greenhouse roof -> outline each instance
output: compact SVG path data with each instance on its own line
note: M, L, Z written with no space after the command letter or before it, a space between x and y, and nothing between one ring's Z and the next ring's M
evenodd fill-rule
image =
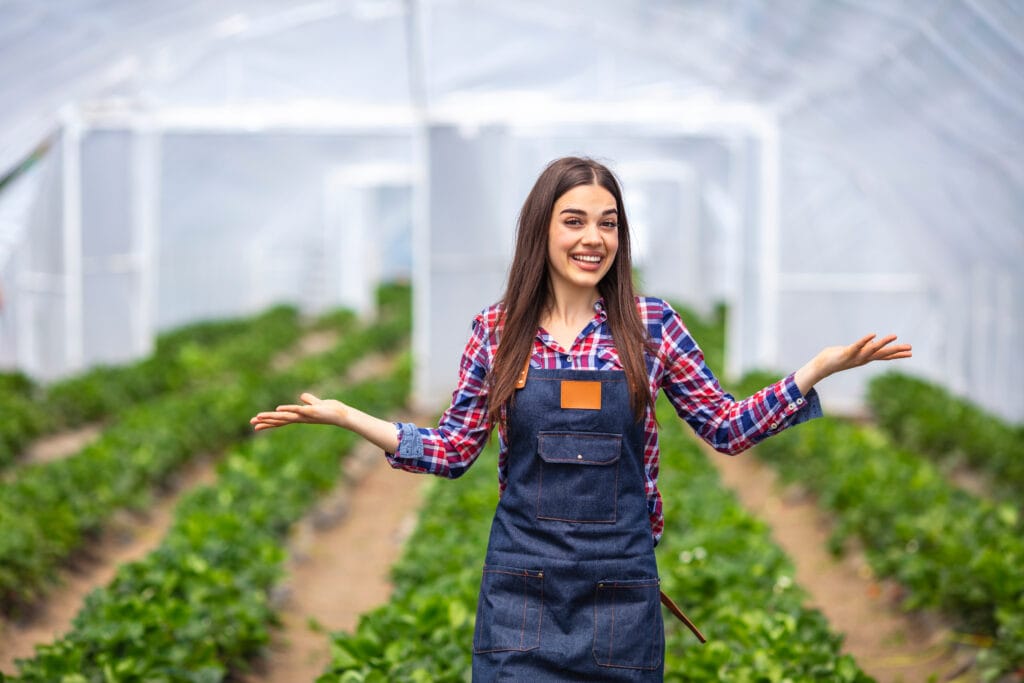
M783 244L784 288L821 288L908 292L946 300L943 316L924 316L937 338L963 316L973 342L943 342L939 355L977 366L1024 348L1024 94L1024 4L1005 0L832 0L736 1L498 0L68 0L59 3L1 0L0 16L0 270L18 242L31 192L14 182L68 130L271 133L313 131L358 131L397 135L448 123L468 132L491 125L528 129L577 127L580 134L620 135L628 129L722 139L732 146L752 136L779 165L779 176L763 189L783 224L802 237ZM874 247L858 259L879 277L867 285L840 268L804 273L821 248L861 250L868 239ZM711 182L701 192L703 206L724 225L743 204ZM982 394L987 381L963 377L952 383ZM991 336L1000 350L985 353L978 344ZM907 255L898 263L888 263L886 247ZM1011 412L1024 413L1024 398L1018 391ZM997 378L1002 360L980 374Z

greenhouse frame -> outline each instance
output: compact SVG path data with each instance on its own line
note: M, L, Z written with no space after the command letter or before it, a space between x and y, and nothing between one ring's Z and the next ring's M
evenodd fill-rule
M0 15L0 364L48 381L99 363L120 363L150 352L157 332L189 321L250 313L284 301L316 313L342 304L370 314L376 282L410 278L414 293L415 398L424 407L442 404L453 385L472 315L501 296L520 203L545 163L564 154L582 154L608 162L622 180L643 291L707 312L720 302L728 304L727 370L733 378L755 368L793 371L824 345L848 343L868 332L895 333L915 347L904 367L1013 420L1024 416L1024 200L1024 5L1006 0L651 1L265 0L74 0L57 4L5 0ZM871 370L828 380L822 392L826 409L857 413Z

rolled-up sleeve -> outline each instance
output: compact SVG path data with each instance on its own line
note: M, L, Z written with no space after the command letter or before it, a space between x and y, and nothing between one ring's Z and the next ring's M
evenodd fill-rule
M729 454L737 454L748 449L760 441L787 428L823 415L817 393L813 388L805 397L799 389L792 374L742 400L737 400L723 389L706 364L702 352L675 311L666 305L663 320L662 357L667 366L661 386L677 412L691 427L697 435L718 451Z
M462 475L481 453L490 435L491 425L487 412L487 373L492 361L488 327L482 315L474 319L472 333L461 358L458 385L453 393L451 403L442 415L436 428L423 428L411 423L396 423L398 446L395 453L385 454L392 467L409 471L427 473L449 478L456 478Z

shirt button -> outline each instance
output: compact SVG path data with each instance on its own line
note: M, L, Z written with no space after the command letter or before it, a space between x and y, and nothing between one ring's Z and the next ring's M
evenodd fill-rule
M779 424L778 422L774 422L770 424L770 430L774 430L778 429Z
M799 405L803 405L804 401L805 402L803 398L799 398L796 400L796 404Z
M795 403L791 403L787 406L787 410L791 411L795 410L796 406L796 404Z

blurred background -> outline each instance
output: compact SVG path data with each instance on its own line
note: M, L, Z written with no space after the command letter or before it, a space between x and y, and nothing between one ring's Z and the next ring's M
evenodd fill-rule
M1024 8L1011 0L564 1L422 0L67 0L60 3L2 0L0 12L0 365L48 382L99 363L122 363L151 353L156 333L191 321L253 313L275 303L292 303L312 314L343 305L370 314L377 283L398 279L413 282L416 401L432 408L449 396L471 317L501 294L519 206L545 163L566 153L593 156L609 164L622 179L644 293L682 302L702 313L727 304L726 375L736 377L756 367L793 371L824 345L846 343L868 332L893 333L914 344L914 358L899 369L933 380L1011 420L1024 418ZM827 380L826 410L858 412L871 369Z

